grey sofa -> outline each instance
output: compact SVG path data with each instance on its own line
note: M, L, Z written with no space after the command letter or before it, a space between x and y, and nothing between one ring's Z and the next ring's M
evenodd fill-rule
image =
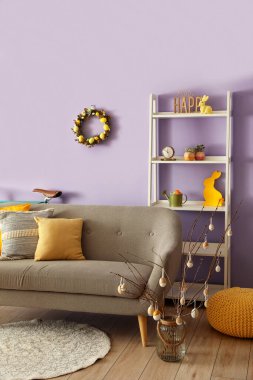
M123 255L129 262L133 262L151 289L159 293L162 289L157 285L162 271L150 262L160 262L156 253L160 255L166 264L166 269L173 283L177 273L181 257L181 224L176 213L164 208L105 206L49 205L55 209L54 216L66 218L84 218L84 225L82 241L83 250L86 260L80 261L42 261L36 262L30 259L13 261L0 261L0 305L31 307L37 307L75 311L124 315L137 315L139 320L142 342L145 347L147 340L146 318L148 303L140 298L144 290L144 286L137 289L133 287L131 293L121 295L116 291L120 280L113 272L134 280L134 276L124 262ZM50 207L44 204L37 204L32 207L33 211Z

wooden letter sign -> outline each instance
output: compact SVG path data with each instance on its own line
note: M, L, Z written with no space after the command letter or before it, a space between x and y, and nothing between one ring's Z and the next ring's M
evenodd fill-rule
M199 103L201 99L200 95L195 97L191 96L182 96L184 97L176 96L178 97L174 97L174 113L185 113L198 112L199 110Z

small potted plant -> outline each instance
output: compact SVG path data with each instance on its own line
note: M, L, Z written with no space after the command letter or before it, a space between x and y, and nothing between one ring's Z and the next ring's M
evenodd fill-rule
M195 159L198 160L205 160L205 147L202 143L201 145L197 145L195 148Z
M191 161L195 160L195 148L193 147L189 147L185 149L184 158L184 160Z

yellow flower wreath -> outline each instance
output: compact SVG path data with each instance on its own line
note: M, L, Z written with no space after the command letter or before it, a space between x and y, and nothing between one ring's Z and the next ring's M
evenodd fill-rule
M77 137L75 140L76 141L81 144L83 144L89 147L96 146L94 145L98 144L103 141L107 138L110 132L111 128L109 124L109 117L105 112L104 110L99 110L94 107L96 106L92 106L88 108L84 108L84 109L77 117L74 121L75 125L72 129L72 130ZM103 125L103 129L104 131L99 134L98 134L85 138L81 130L85 121L89 118L94 116L97 117Z

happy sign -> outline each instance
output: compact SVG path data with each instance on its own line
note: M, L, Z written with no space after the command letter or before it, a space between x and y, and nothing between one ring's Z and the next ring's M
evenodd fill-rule
M175 97L174 98L174 113L185 113L198 112L200 111L199 102L201 101L202 97L200 96L192 97L194 96L185 96L179 97L181 96L177 96Z

